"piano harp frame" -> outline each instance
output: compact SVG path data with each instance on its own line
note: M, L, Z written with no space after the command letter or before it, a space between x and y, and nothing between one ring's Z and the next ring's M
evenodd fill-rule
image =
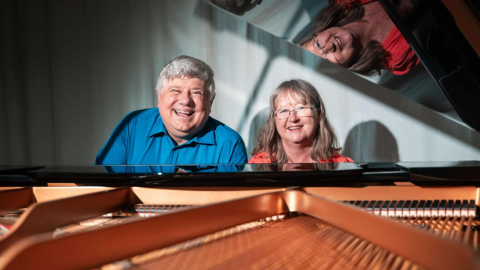
M99 192L99 188L76 187L68 192L67 198L59 198L58 190L52 201L53 188L34 188L30 191L40 203L33 203L14 227L19 228L23 226L30 228L36 223L30 216L41 212L56 209L64 213L60 205L64 205L68 202L84 212L84 217L115 209L118 205L135 203L139 201L148 204L156 203L181 204L194 201L207 205L144 219L127 220L123 223L57 237L52 240L52 234L33 230L18 236L18 241L7 248L0 258L0 269L32 268L41 265L53 269L71 269L95 267L199 237L238 225L287 212L300 212L320 219L412 261L424 267L434 269L472 269L476 267L475 255L472 249L458 242L454 242L400 223L364 212L353 206L338 203L330 199L323 198L306 192L320 193L337 189L359 192L358 188L351 189L339 188L307 188L300 190L246 188L195 188L171 189L125 188ZM61 224L76 222L78 213L55 219L43 227L54 228ZM105 198L115 193L120 200L107 202L100 206L93 203L81 206L84 202L93 198ZM466 187L452 192L476 194L477 187ZM173 191L184 195L170 198L156 197L162 194L169 194ZM424 193L428 190L435 192L435 188L425 188ZM220 202L227 197L234 200ZM16 192L19 190L9 190L0 192ZM26 195L29 189L21 189ZM74 193L83 195L71 197ZM415 190L419 187L406 187Z
M243 188L243 190L231 188L208 188L192 189L186 188L181 190L169 189L135 188L137 187L127 188L85 187L35 187L33 188L13 188L0 191L0 211L7 211L22 208L28 208L14 224L10 232L0 239L0 255L13 244L21 239L32 235L54 231L55 229L110 213L123 210L128 206L138 203L151 204L172 204L178 197L183 198L180 204L209 204L217 202L282 190L282 189Z

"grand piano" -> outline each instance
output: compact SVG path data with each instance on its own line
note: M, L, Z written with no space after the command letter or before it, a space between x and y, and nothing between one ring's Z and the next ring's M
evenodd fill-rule
M478 213L480 186L480 161L453 161L449 162L398 162L331 164L244 164L224 165L206 164L142 166L0 166L0 269L100 269L217 268L249 268L384 269L479 269L478 247L480 224ZM439 38L444 46L437 48L419 35L420 31L403 24L389 1L380 1L463 121L479 131L478 105L478 43L474 43L478 20L462 25L456 18L473 14L466 0L463 12L451 7L450 1L429 1L428 12L433 12L427 24L441 22L432 38ZM440 53L448 48L457 50L454 59L444 59ZM443 14L440 21L433 14Z
M29 269L41 266L46 269L157 269L161 267L176 268L307 268L344 269L476 269L480 221L477 214L480 174L480 161L461 162L305 164L190 165L136 166L44 166L34 167L2 166L0 173L3 187L0 192L0 220L2 237L0 241L0 269Z

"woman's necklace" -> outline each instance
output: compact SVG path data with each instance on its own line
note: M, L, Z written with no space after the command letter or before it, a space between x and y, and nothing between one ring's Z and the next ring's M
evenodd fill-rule
M389 18L388 14L387 17L382 26L380 30L376 36L374 40L377 40L380 34L383 30L386 24L389 19Z
M386 24L389 19L389 18L388 14L384 13L388 16L387 17L384 22L380 30L377 34L374 40L377 40L378 36L379 37L383 30ZM381 12L385 12L383 8L381 7L379 8L381 9L374 12L364 15L363 18L377 14Z
M380 10L379 10L375 12L368 14L367 14L362 17L367 17L381 12L385 10L382 9Z

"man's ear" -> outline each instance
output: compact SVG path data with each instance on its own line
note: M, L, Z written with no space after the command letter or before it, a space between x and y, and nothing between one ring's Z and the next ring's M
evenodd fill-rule
M157 107L160 103L160 98L162 91L158 92L156 90L157 96Z
M214 98L215 98L215 94L214 94L210 101L210 106L212 106Z

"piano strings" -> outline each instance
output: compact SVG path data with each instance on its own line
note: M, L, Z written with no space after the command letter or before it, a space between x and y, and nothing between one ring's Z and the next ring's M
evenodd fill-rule
M325 222L303 214L302 215L276 216L256 222L249 223L172 246L140 255L121 261L103 266L102 269L154 269L163 268L188 269L198 266L203 268L222 269L234 267L238 268L243 266L252 269L277 268L287 265L293 269L305 268L328 269L423 269L422 267L397 255ZM204 259L208 256L208 260Z

